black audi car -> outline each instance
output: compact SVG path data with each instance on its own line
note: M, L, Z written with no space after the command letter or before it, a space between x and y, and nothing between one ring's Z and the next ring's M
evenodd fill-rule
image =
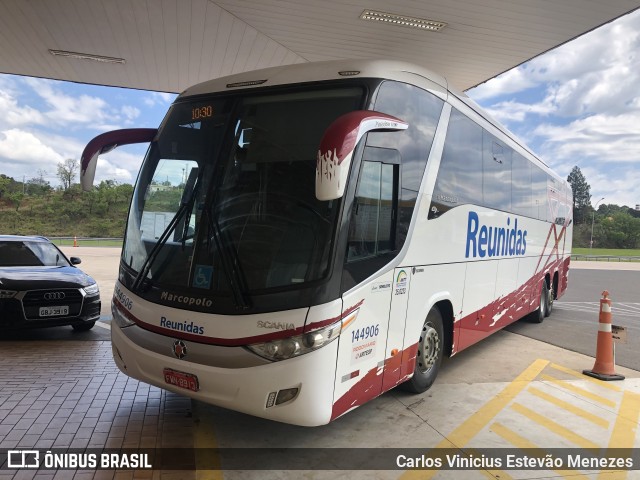
M82 262L78 257L68 258L52 243L46 237L35 237L0 235L0 330L35 328L70 325L77 331L86 331L92 328L100 317L101 304L98 286L95 280L74 266Z

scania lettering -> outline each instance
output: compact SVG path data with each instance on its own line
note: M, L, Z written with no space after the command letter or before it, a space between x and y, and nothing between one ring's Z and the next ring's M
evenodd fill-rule
M149 143L132 196L113 303L112 344L116 365L130 377L212 404L277 421L308 426L323 425L396 387L420 394L432 386L444 357L450 357L522 317L541 323L567 288L572 238L572 193L567 183L516 138L442 77L424 68L400 62L379 60L344 60L277 67L215 79L188 88L176 98L158 129L127 129L103 133L89 142L81 158L82 187L91 189L99 154L125 144Z
M292 323L275 322L265 321L257 321L257 327L266 329L287 330L291 330L295 329L295 325Z

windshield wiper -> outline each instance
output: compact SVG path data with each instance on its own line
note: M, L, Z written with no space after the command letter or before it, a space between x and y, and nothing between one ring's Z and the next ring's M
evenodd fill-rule
M185 194L177 211L167 226L163 231L157 242L152 248L134 280L132 287L132 291L136 292L144 280L147 276L161 249L165 245L174 229L184 216L192 211L197 194L197 186L199 186L199 182L196 183L197 176L190 180L185 187ZM184 231L182 244L184 249ZM187 218L184 223L188 222Z
M219 253L222 268L233 295L236 306L243 309L247 309L252 306L245 277L240 264L238 255L236 250L232 243L228 241L225 242L224 237L217 220L209 210L205 208L205 211L208 221L209 230L213 235L216 247ZM227 257L227 252L231 258Z

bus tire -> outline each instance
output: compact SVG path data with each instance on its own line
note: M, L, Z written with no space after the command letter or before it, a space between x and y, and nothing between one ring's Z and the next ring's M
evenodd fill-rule
M539 303L539 307L535 311L530 314L530 321L534 323L542 323L547 315L548 297L549 291L546 284L546 280L543 280L541 286L541 290Z
M412 377L402 384L402 388L407 391L414 393L423 393L431 387L437 376L442 361L444 349L444 341L443 322L442 315L438 307L434 306L430 310L424 323L419 338L414 373Z
M554 290L552 285L548 290L547 295L547 303L545 312L545 316L547 317L551 315L553 309L554 299L554 294L555 296Z

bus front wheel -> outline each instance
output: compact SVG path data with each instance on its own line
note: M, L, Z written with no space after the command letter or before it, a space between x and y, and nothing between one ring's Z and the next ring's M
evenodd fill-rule
M430 310L424 323L419 337L415 368L413 376L408 380L402 384L403 389L415 393L421 393L429 389L435 380L439 370L442 361L444 346L443 321L439 308L434 306Z

